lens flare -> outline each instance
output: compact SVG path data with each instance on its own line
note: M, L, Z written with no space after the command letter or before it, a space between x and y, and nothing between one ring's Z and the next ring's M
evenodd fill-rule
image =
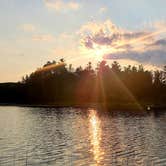
M48 71L55 69L61 66L65 66L65 63L63 62L56 64L51 64L45 67L41 68L37 70L36 69L36 73Z

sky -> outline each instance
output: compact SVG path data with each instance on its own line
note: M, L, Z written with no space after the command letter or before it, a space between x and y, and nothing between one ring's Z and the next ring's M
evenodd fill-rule
M94 64L102 60L106 60L108 64L115 60L124 65L134 65L143 64L148 69L161 69L166 63L166 13L165 8L166 4L166 0L29 0L25 1L21 0L0 0L0 82L16 82L21 80L22 76L29 74L47 62L53 60L57 61L61 58L64 58L68 63L72 63L74 66L85 65L90 61Z

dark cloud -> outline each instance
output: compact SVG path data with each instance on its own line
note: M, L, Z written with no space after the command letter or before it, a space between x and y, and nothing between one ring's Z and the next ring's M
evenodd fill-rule
M104 58L107 59L117 60L124 59L128 59L136 61L143 64L150 64L158 66L165 65L166 65L166 51L162 50L149 50L144 52L130 51L122 52L114 54L113 53L111 54L104 55Z
M126 40L129 39L138 38L142 37L146 35L149 35L151 33L149 32L139 31L141 32L133 32L129 33L128 31L128 33L124 33L122 36L122 38L125 38Z
M87 36L83 43L84 43L85 47L89 49L93 49L93 44L92 40L90 36Z
M100 32L91 37L91 40L95 43L99 45L110 45L114 42L118 40L120 40L121 36L121 34L119 33L113 33L110 35L105 33L101 30Z
M84 43L85 47L89 48L93 48L92 46L94 42L94 44L103 45L111 45L113 42L118 40L119 36L118 34L114 34L111 36L105 36L105 35L101 33L97 33L99 34L95 34L94 36L86 36L85 40L84 38Z
M86 36L84 40L84 43L85 47L90 48L94 48L92 47L93 43L100 45L106 45L110 46L115 44L113 43L121 40L130 40L140 38L150 34L149 32L133 32L129 33L129 32L124 33L120 32L121 31L115 33L115 32L110 34L110 35L106 33L104 33L101 29L99 32L95 34L90 36ZM126 44L126 46L130 47L129 46L129 44ZM125 45L123 46L125 47Z
M166 39L162 39L158 40L151 44L151 46L166 46Z

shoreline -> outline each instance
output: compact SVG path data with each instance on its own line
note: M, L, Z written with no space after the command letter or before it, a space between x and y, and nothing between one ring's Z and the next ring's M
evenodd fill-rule
M43 108L67 108L71 107L75 108L96 109L103 109L109 111L129 111L136 112L134 111L145 112L161 110L166 111L166 104L140 104L140 105L133 103L113 103L109 104L99 103L76 103L78 104L70 103L65 103L43 104L37 104L39 103L33 104L15 103L0 103L0 106L11 106L26 107Z

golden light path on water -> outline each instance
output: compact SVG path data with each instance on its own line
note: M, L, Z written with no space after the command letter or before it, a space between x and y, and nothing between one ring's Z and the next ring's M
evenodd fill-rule
M95 165L100 165L101 160L104 154L103 150L102 152L101 143L101 136L102 132L101 127L101 122L98 116L97 117L97 112L94 110L90 110L89 113L89 124L90 136L90 140L92 147L91 151L92 151L95 163L97 164Z

